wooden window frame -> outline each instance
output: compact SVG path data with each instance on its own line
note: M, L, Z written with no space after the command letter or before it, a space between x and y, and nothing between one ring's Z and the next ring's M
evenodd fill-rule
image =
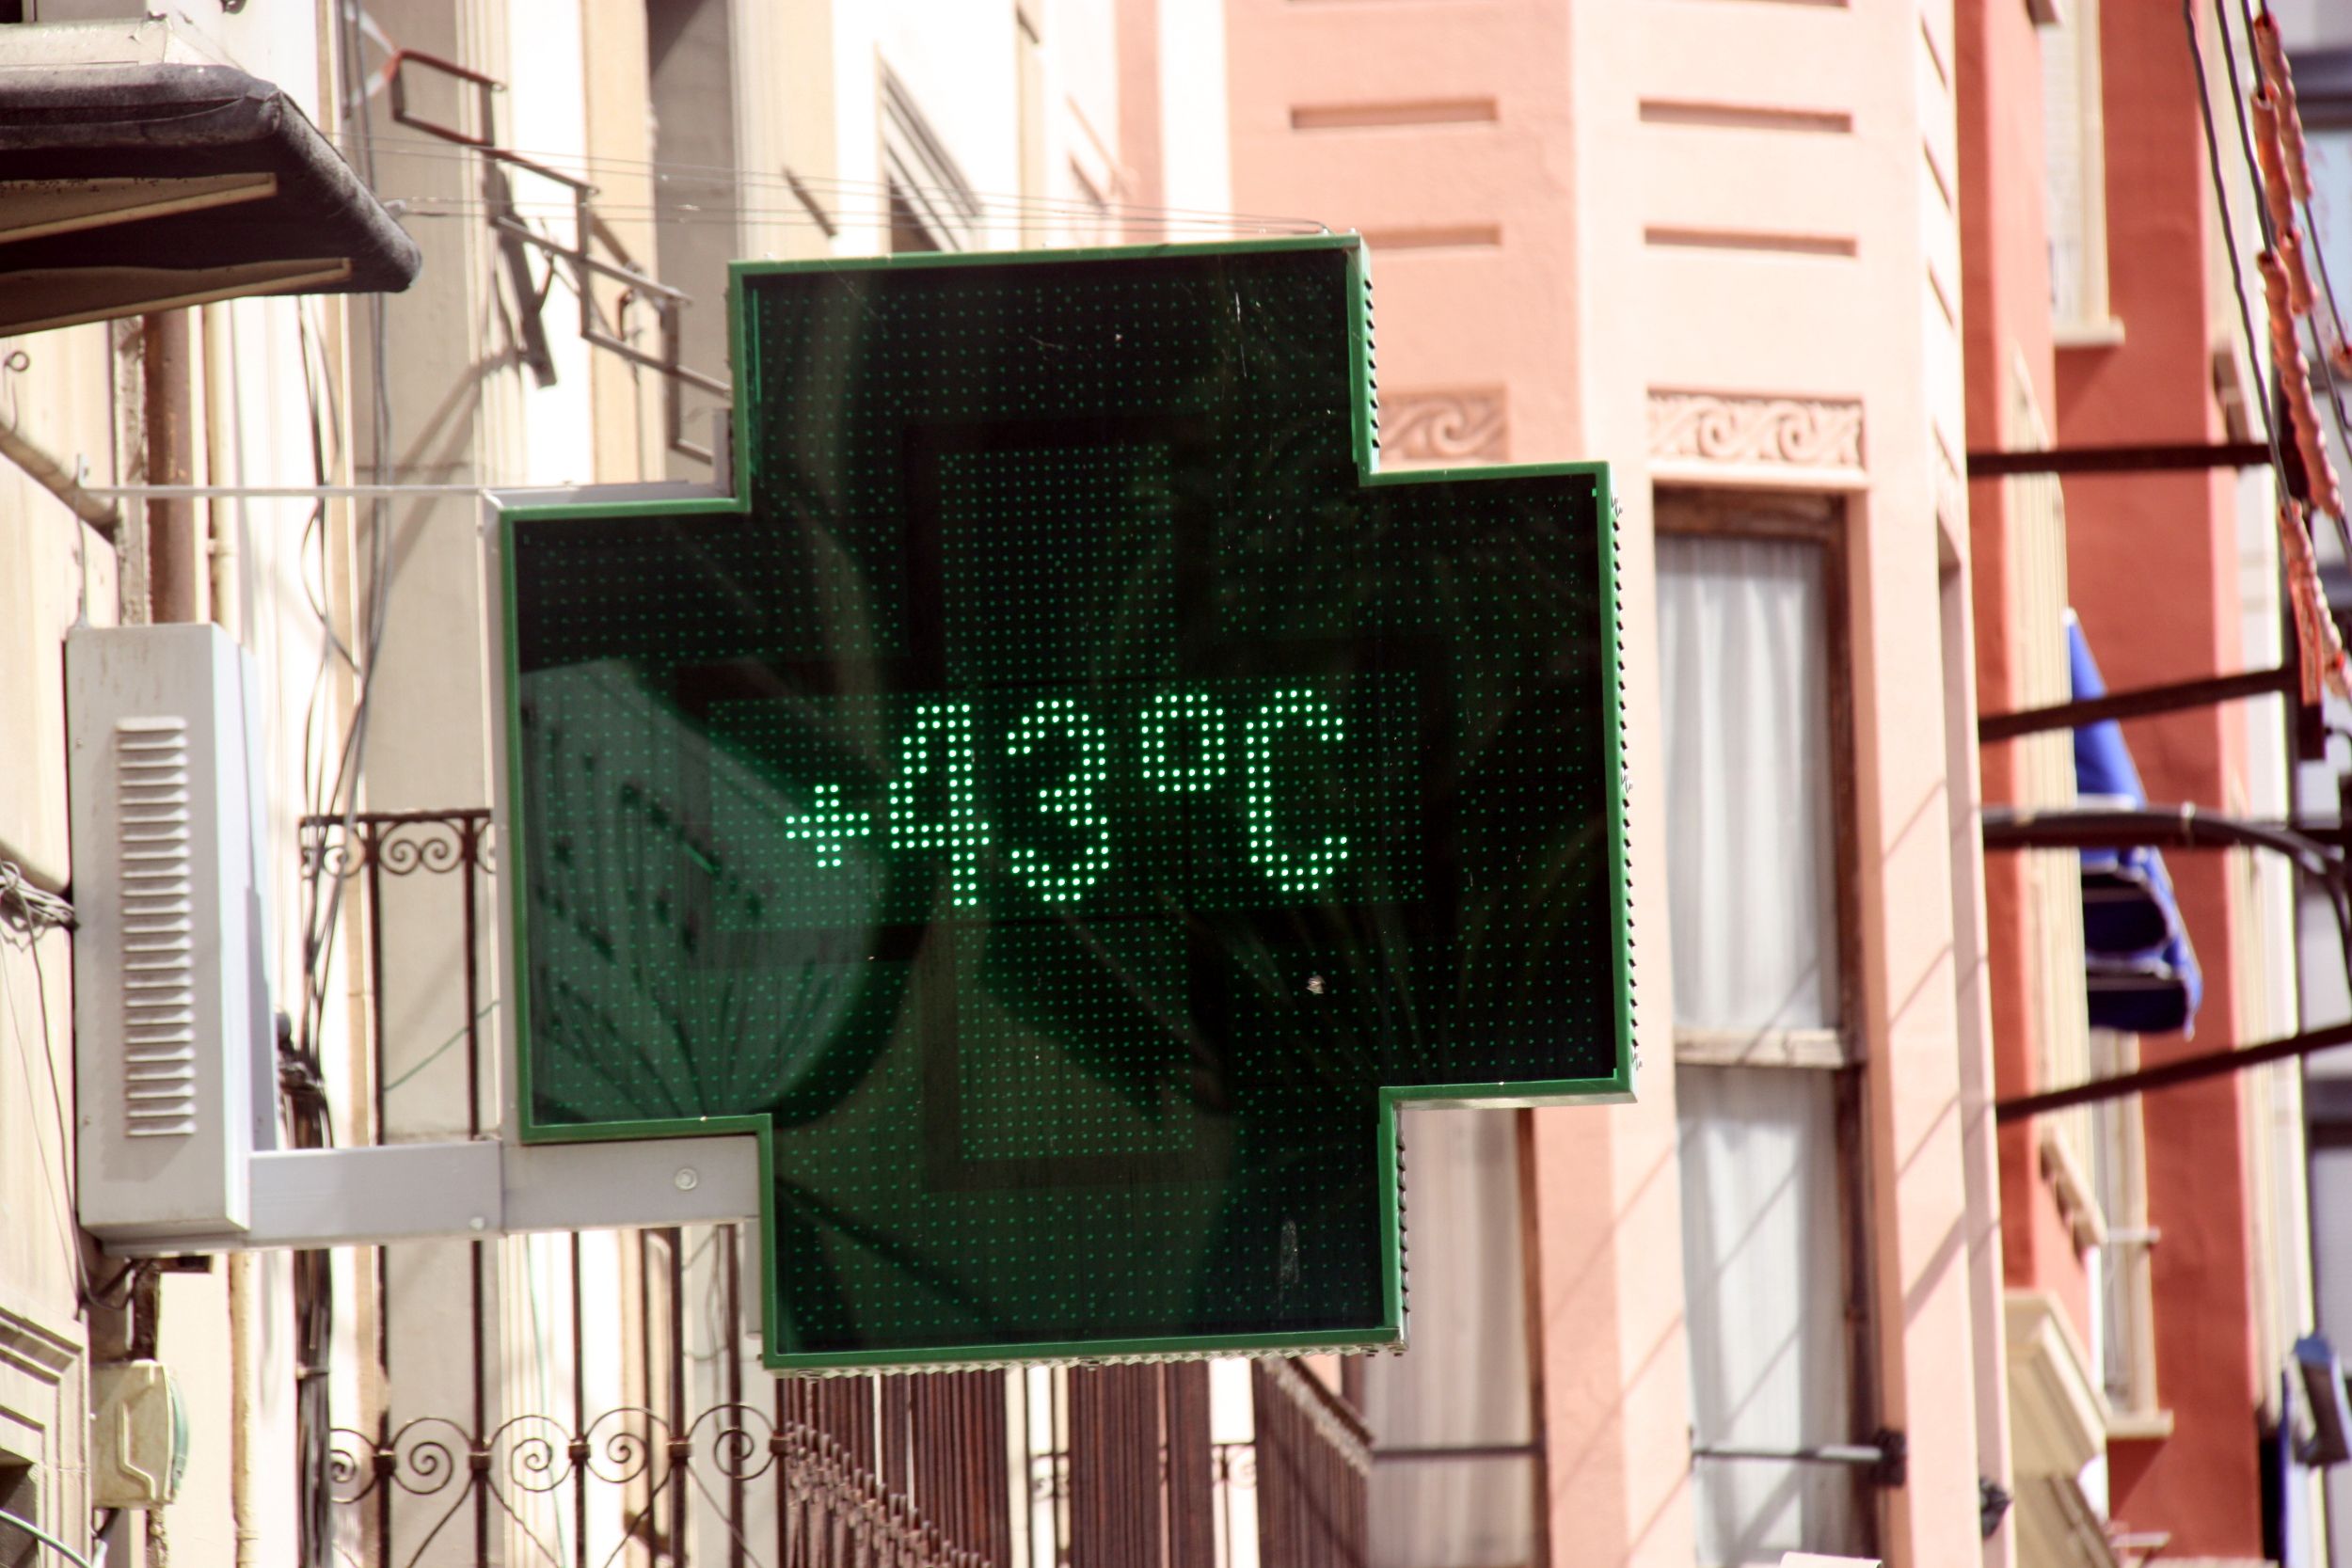
M1868 1226L1871 1143L1863 1076L1871 1067L1863 1016L1857 765L1852 645L1853 497L1841 493L1757 490L1675 485L1653 490L1653 529L1656 536L1807 543L1820 547L1829 757L1835 951L1838 964L1838 1025L1833 1030L1746 1031L1676 1027L1676 1065L1772 1068L1830 1072L1834 1083L1835 1122L1841 1152L1839 1222L1845 1241L1843 1290L1850 1385L1849 1428L1858 1440L1883 1425L1878 1383L1874 1253ZM1856 1512L1875 1545L1887 1538L1886 1499L1858 1468L1852 1475Z
M1653 510L1656 535L1809 543L1821 549L1831 787L1834 949L1839 967L1837 989L1838 1024L1834 1030L1761 1031L1753 1035L1755 1053L1740 1053L1735 1031L1698 1029L1676 1032L1676 1059L1708 1065L1851 1067L1863 1065L1860 973L1859 847L1853 831L1857 808L1847 497L1832 494L1708 489L1677 486L1656 491Z

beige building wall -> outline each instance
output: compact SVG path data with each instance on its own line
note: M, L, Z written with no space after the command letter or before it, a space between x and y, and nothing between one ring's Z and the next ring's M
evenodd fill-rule
M89 1545L88 1367L125 1355L123 1312L88 1297L119 1282L122 1260L104 1255L72 1225L73 1130L80 1125L72 1055L73 990L69 936L55 930L32 942L0 931L0 1449L31 1461L41 1525L77 1548ZM237 1561L242 1539L294 1539L294 1376L286 1260L217 1263L212 1273L170 1275L160 1283L158 1351L187 1402L190 1462L178 1501L156 1516L125 1515L109 1540L118 1562L169 1549L184 1564ZM71 894L74 865L67 829L64 639L78 620L100 626L147 620L140 543L146 509L123 500L122 551L11 462L0 462L0 855L40 888ZM329 664L314 597L339 601L347 516L331 506L310 531L309 503L199 501L210 541L201 606L256 657L262 701L270 954L280 1006L296 1008L302 972L296 819L305 809L306 730L329 747L346 714L346 684ZM195 480L211 485L307 485L317 482L311 436L318 431L332 482L347 479L342 300L241 299L190 311L188 380L196 420ZM322 36L326 8L232 14L214 7L84 5L35 7L37 24L9 29L9 69L39 69L42 59L220 61L283 87L323 129L333 128L333 79ZM144 481L139 324L134 319L0 341L0 421L93 488ZM324 1043L333 1057L346 1045L341 1014L330 1010Z

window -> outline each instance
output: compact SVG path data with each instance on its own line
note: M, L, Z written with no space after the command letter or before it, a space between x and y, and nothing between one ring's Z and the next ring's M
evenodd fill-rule
M1521 1568L1534 1560L1535 1454L1520 1231L1519 1112L1416 1109L1400 1116L1409 1223L1406 1238L1412 1319L1407 1351L1349 1363L1360 1380L1359 1402L1374 1437L1374 1473L1369 1490L1371 1568Z
M2092 1173L2096 1200L2105 1222L2104 1242L2087 1255L2093 1291L2095 1355L2110 1414L2110 1430L2127 1433L2162 1420L2155 1382L2151 1247L2156 1237L2149 1223L2143 1128L2138 1096L2124 1096L2093 1104ZM2108 1077L2134 1071L2140 1066L2137 1037L2106 1030L2090 1030L2089 1053L2092 1076Z
M2043 141L2053 315L2058 343L2098 343L2121 341L2108 300L2099 0L2070 0L2065 15L2040 28L2043 88Z
M1755 1456L1863 1440L1871 1426L1859 1342L1866 1317L1856 1185L1859 1118L1848 1027L1845 888L1837 796L1845 779L1834 511L1826 505L1661 499L1658 578L1684 1261L1699 1562L1716 1568L1775 1561L1788 1550L1865 1555L1871 1532L1864 1478L1854 1468Z
M40 1519L38 1482L33 1465L0 1451L0 1568L38 1568L43 1549L32 1535L8 1522L12 1517L39 1526Z

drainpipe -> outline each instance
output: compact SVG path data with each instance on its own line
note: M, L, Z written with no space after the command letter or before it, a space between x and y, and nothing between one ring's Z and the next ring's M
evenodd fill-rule
M236 1568L254 1568L260 1560L261 1533L255 1472L257 1446L252 1429L259 1402L260 1358L256 1353L257 1287L255 1272L259 1260L253 1253L238 1251L228 1256L227 1273L232 1408L230 1429L230 1498Z
M146 483L162 485L186 485L194 483L190 334L186 309L151 313L144 320L143 340L147 449ZM150 619L156 624L201 620L201 551L195 503L188 499L149 500L147 521L150 571Z
M202 369L204 390L204 445L206 483L216 485L236 483L229 451L236 431L234 393L230 381L230 360L227 305L215 304L202 307ZM223 497L209 500L209 600L211 619L240 641L242 602L237 584L237 500Z
M230 1498L235 1568L256 1568L262 1556L255 1421L262 1401L262 1262L253 1253L231 1252L226 1269L230 1387ZM185 561L152 568L157 620L165 619L163 597L175 572L185 568L193 599L196 575L203 572L210 618L233 639L239 634L233 499L219 497L207 502L209 530L199 522L193 503L187 501ZM227 454L232 436L233 399L225 307L202 307L200 361L195 368L202 377L204 483L216 485L233 482ZM180 479L151 478L151 483L185 483ZM184 403L187 379L178 381Z

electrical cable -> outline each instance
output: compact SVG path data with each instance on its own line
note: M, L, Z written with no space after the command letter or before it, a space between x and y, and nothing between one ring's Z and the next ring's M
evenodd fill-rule
M2308 192L2296 197L2290 191L2291 200L2301 209L2303 228L2310 240L2309 251L2318 275L2318 295L2325 300L2339 347L2347 343L2343 315L2330 278L2326 248L2320 243L2318 225ZM2258 24L2249 0L2238 0L2257 87L2267 89L2282 114L2291 112L2291 85L2283 81L2272 86L2257 39ZM2315 337L2340 442L2352 451L2352 431L2347 431L2347 416L2335 364L2314 309L2312 315ZM2271 17L2265 4L2264 17Z
M31 883L18 864L0 859L0 921L33 940L51 928L75 929L77 923L72 903Z
M2224 0L2214 0L2214 8L2239 138L2255 196L2254 206L2266 250L2279 251L2283 242L2263 194L2264 177L2236 63ZM2347 430L2335 372L2322 342L2319 359L2329 395L2328 403L2340 442L2352 451L2352 431ZM2238 0L2246 20L2249 60L2259 88L2265 84L2254 38L2252 14L2244 0ZM2346 520L2338 515L2335 522L2348 553L2352 555L2352 532L2346 532ZM2274 365L2274 372L2282 377L2292 372L2290 367ZM2314 230L2312 248L2318 248Z
M56 1046L40 944L47 930L70 927L72 910L60 900L24 883L21 870L11 863L0 862L0 886L11 882L34 896L18 906L23 914L0 919L0 926L21 933L21 944L33 972L42 1054L56 1140L56 1170L42 1148L36 1150L76 1290L77 1303L87 1304L89 1285L77 1226L78 1196L71 1163L72 1148L71 1119L64 1108ZM27 1096L27 1117L39 1096L34 1084L30 1059L31 1032L24 1029L18 1007L16 988L0 986L0 994L7 1002L7 1020ZM8 939L5 945L18 947L19 939Z
M78 1568L94 1568L90 1560L73 1550L58 1539L19 1515L11 1513L0 1514L0 1523L23 1532Z
M2249 301L2235 238L2236 230L2231 210L2215 122L2205 60L2199 38L2194 0L2182 0L2182 15L2194 74L2210 175L2221 218L2224 249L2230 267L2234 295L2250 361L2259 366L2259 339L2255 336ZM2299 514L2317 509L2300 506L2295 501L2282 458L2280 411L2271 407L2267 383L2263 400L2265 406L2264 434L2269 450L2280 528L2305 529ZM2340 514L2329 512L2336 534L2348 558L2352 558L2352 523ZM2269 231L2269 215L2259 194L2256 200L2258 226L2266 236ZM2293 350L2292 358L2300 359L2290 323L2284 344L2274 344L2274 361L2280 346ZM2306 472L2307 486L2317 493L2325 475ZM2262 175L2249 144L2249 171L2259 185ZM2343 655L2330 636L2329 642L2335 665L2340 667ZM2290 579L2286 593L2295 603L2299 584ZM2310 433L2312 448L2321 448L2320 434L2314 427ZM2233 96L2238 92L2233 61L2229 66ZM2291 369L2273 364L2274 374L2282 378ZM2266 294L2266 307L2275 312L2278 307ZM2222 39L2227 58L2228 37L2225 24ZM2347 963L2352 963L2352 948L2347 948ZM2308 535L2297 545L2308 546ZM2324 449L2317 459L2325 462ZM2265 247L2265 258L2273 254Z
M2201 44L2199 40L2195 0L2182 0L2182 12L2197 88L2209 169L2221 215L2224 245L2233 281L2233 288L2250 362L2259 366L2261 339L2256 336L2229 202ZM2286 493L2285 471L2275 415L2266 393L2262 399L2264 437L2271 454L2271 468L2282 494ZM2352 537L2346 538L2347 553L2352 555Z
M674 172L707 176L694 182L727 190L747 187L793 192L795 182L809 190L873 197L886 201L892 189L1001 211L1017 210L1045 214L1100 215L1107 212L1137 216L1152 214L1229 224L1241 229L1295 229L1310 232L1331 232L1327 224L1299 216L1243 214L1211 209L1118 201L1098 203L1087 198L988 192L893 181L866 181L819 175L770 175L725 166L504 148L496 150L552 166L567 161L588 171L599 167L669 182ZM463 161L483 151L434 139L378 136L373 145L386 156ZM806 213L806 203L796 201L791 209ZM618 203L613 211L647 204ZM609 210L600 199L597 210Z

